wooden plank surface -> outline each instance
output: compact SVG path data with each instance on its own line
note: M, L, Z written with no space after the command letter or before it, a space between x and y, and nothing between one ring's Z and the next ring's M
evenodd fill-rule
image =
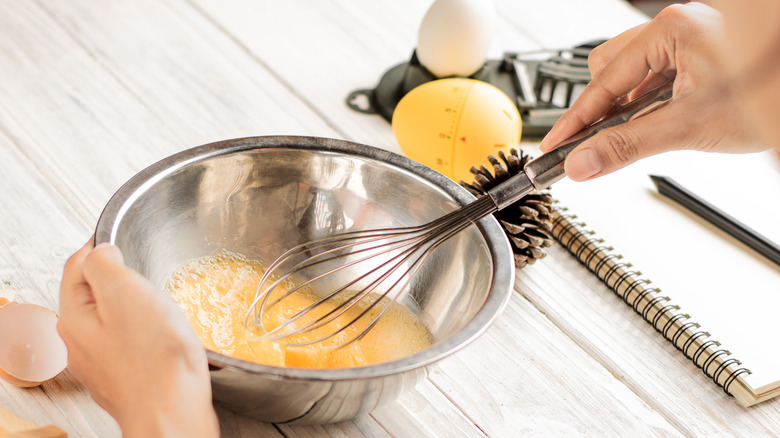
M538 433L554 436L618 436L678 435L676 429L639 397L569 339L558 332L553 323L518 294L513 297L504 313L486 333L464 352L442 362L438 373L434 372L430 379L457 405L489 436L519 436Z
M386 69L408 59L415 44L417 27L431 1L300 1L118 0L110 2L37 0L32 2L0 0L0 160L6 168L0 175L0 282L17 291L18 300L56 309L60 276L65 259L87 239L103 206L114 191L134 173L170 153L207 142L250 135L312 135L343 138L399 151L389 125L379 117L354 113L343 102L353 89L374 86ZM615 435L657 436L770 435L780 429L777 400L746 411L736 406L696 370L562 250L554 249L548 258L518 273L518 293L494 326L472 345L444 361L416 388L392 403L352 422L310 427L265 424L217 408L223 436L418 436ZM599 37L608 37L645 20L620 0L523 2L496 0L499 19L492 53L566 46ZM114 421L90 399L83 387L67 372L39 388L20 389L1 383L0 406L34 424L55 424L75 436L101 437L120 436Z
M57 310L59 285L64 263L72 251L85 243L92 231L93 225L82 219L61 196L61 192L35 167L5 135L0 134L0 160L4 168L0 175L2 194L0 198L0 229L5 230L0 235L0 279L5 287L16 290L16 301L36 304ZM75 436L116 436L118 431L114 420L93 402L81 384L67 370L54 380L35 388L17 388L3 382L0 391L0 407L33 424L40 425L54 424Z
M35 428L35 425L19 417L12 414L4 409L0 408L0 435L18 431L29 430Z
M38 427L19 417L12 414L4 409L0 408L0 438L64 438L67 436L66 432L59 428L51 425Z
M651 405L660 414L687 436L774 436L780 432L780 400L775 399L750 408L743 408L705 375L619 298L608 289L573 257L564 257L566 250L556 246L544 261L518 271L518 290L585 351L613 373L619 380ZM767 285L751 285L751 287L764 287Z

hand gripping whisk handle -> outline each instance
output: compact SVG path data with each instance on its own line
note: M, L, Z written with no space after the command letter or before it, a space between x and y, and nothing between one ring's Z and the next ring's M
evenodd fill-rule
M524 171L514 176L488 192L500 210L512 204L532 191L545 189L565 176L564 165L565 160L569 153L583 142L602 130L622 124L652 112L668 103L672 96L673 82L671 81L660 87L650 91L625 105L618 108L599 121L587 127L565 141L562 145L530 162L524 167Z

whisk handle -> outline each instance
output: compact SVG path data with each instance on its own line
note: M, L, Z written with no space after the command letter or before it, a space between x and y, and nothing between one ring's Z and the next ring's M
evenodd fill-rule
M651 91L617 109L601 120L587 127L565 141L562 145L530 162L524 167L524 171L517 174L492 189L488 193L500 210L514 203L532 191L545 189L565 176L564 165L565 160L569 153L583 142L602 130L622 124L656 110L670 101L673 93L673 83L669 82Z
M622 124L656 110L669 102L672 96L673 82L670 81L660 87L650 91L627 104L617 109L603 119L587 127L564 142L564 144L530 162L523 169L537 190L545 189L565 176L564 162L569 153L579 145L602 130Z

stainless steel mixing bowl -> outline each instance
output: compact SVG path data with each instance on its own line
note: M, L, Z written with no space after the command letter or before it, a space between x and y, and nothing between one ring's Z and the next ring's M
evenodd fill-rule
M174 270L192 258L208 255L225 248L268 263L287 249L299 243L339 231L423 224L474 199L469 193L454 182L424 166L384 150L340 140L305 137L273 136L236 139L204 145L173 155L145 169L120 188L107 205L98 222L94 241L115 243L123 252L126 263L161 288ZM359 368L315 370L266 366L207 351L215 400L231 410L266 421L311 424L344 421L391 401L426 375L428 367L474 340L495 319L510 298L514 276L514 262L506 236L495 219L490 216L455 236L435 251L415 277L402 303L418 315L434 335L435 345L416 354L393 361Z

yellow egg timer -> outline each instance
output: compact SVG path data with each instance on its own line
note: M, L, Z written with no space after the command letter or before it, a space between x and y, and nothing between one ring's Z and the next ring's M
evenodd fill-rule
M516 106L499 88L485 82L462 78L448 78L425 83L413 89L402 98L395 109L392 119L392 127L396 138L402 150L409 158L424 164L456 181L470 181L474 178L469 171L471 167L483 162L488 155L495 154L500 150L506 150L519 144L522 126L521 118Z

